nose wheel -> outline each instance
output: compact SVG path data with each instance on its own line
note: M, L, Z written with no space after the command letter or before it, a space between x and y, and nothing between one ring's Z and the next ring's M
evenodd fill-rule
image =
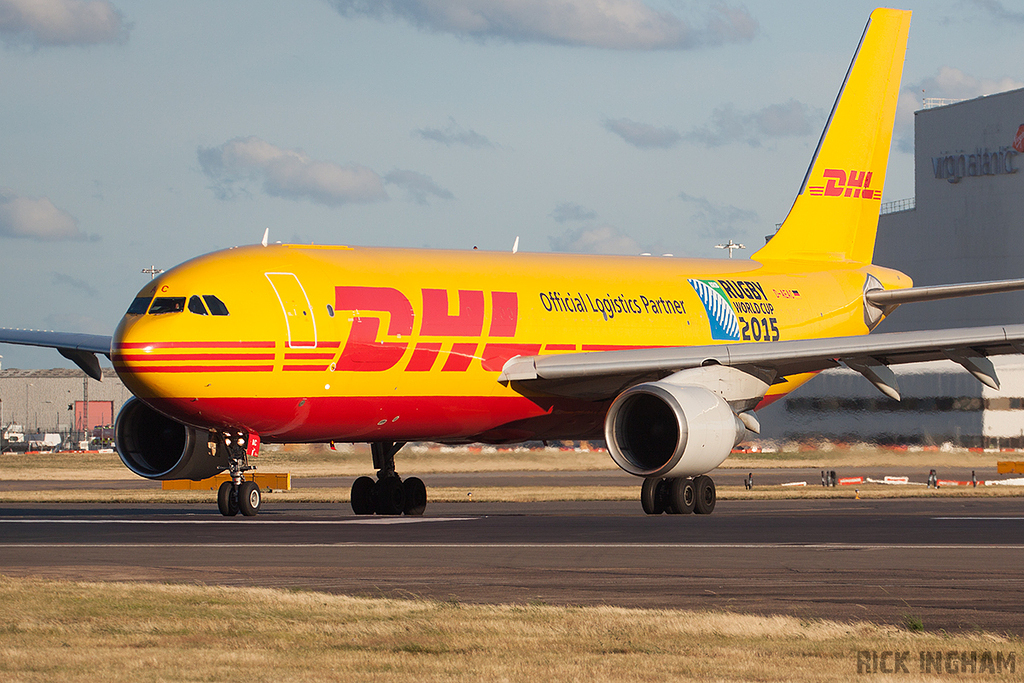
M244 472L255 470L255 466L248 464L247 435L240 431L236 434L224 434L224 444L229 456L229 472L232 480L222 483L218 490L218 509L223 516L232 517L240 513L244 516L251 517L258 515L262 501L262 493L258 485L253 481L244 481ZM256 437L256 446L258 449L258 437Z
M256 483L251 481L243 481L239 486L230 481L226 481L221 484L218 491L218 509L223 516L232 517L240 513L244 516L252 517L258 515L262 502L262 492Z
M404 442L375 442L371 444L374 466L378 471L376 480L367 476L358 477L351 487L351 504L353 512L358 515L423 515L427 501L426 487L420 478L412 477L403 480L395 471L394 456L404 446Z

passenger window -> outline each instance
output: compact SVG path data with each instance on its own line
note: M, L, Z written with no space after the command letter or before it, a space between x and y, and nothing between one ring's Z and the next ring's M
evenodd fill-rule
M208 315L207 311L202 301L199 296L194 295L190 297L188 304L188 310L194 314L203 315Z
M134 315L144 315L153 299L153 297L136 297L125 314Z
M327 304L327 310L330 317L334 317L335 312L331 304Z
M160 314L182 312L185 308L185 297L158 297L153 300L153 303L149 310L150 315Z
M203 295L203 299L208 307L211 314L215 316L225 316L229 315L228 309L222 301L217 297L213 295Z

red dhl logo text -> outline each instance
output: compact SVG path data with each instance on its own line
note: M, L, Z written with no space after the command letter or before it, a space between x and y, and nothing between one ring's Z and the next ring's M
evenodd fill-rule
M867 199L880 199L882 191L869 188L872 178L872 172L852 170L848 172L840 169L826 169L822 175L826 185L811 185L807 188L812 196L841 197Z
M417 315L409 298L397 289L386 287L337 286L335 307L338 312L351 311L352 327L336 365L336 371L378 372L392 369L400 363L411 345L413 350L404 366L405 371L420 372L433 370L439 356L446 356L441 371L466 371L474 360L480 360L485 371L498 371L509 358L518 355L537 355L540 344L486 343L481 350L481 341L445 341L445 338L482 337L489 311L488 338L511 338L515 336L518 319L518 297L516 292L486 292L475 290L458 290L458 314L449 314L449 292L444 289L421 289L422 312L416 341L405 341L413 335ZM394 340L378 341L383 318L387 320L386 336Z

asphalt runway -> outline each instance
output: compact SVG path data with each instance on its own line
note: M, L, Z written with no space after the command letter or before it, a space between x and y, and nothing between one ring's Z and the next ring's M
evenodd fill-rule
M299 588L369 596L422 597L469 602L568 604L723 610L900 624L906 614L922 621L927 630L987 630L1024 634L1024 498L950 499L720 501L713 515L647 517L635 503L430 504L423 518L354 517L344 505L266 503L258 518L221 518L213 505L100 505L0 504L0 574L71 579L187 582L224 585Z

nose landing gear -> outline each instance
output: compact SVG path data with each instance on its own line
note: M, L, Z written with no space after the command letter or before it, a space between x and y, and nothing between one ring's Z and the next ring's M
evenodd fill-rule
M243 432L223 434L223 442L229 456L229 472L232 480L222 483L218 490L218 509L223 516L235 516L239 513L248 517L256 516L259 512L262 500L262 494L257 484L253 481L244 481L244 473L256 469L254 465L249 465L248 460L249 451L252 447L258 450L259 438L255 435L248 435Z
M371 447L374 468L378 470L376 481L367 476L357 478L351 488L351 504L354 513L358 515L378 514L383 515L422 515L426 506L427 498L425 485L419 478L413 477L403 480L395 471L394 455L404 446L404 442L372 442Z

